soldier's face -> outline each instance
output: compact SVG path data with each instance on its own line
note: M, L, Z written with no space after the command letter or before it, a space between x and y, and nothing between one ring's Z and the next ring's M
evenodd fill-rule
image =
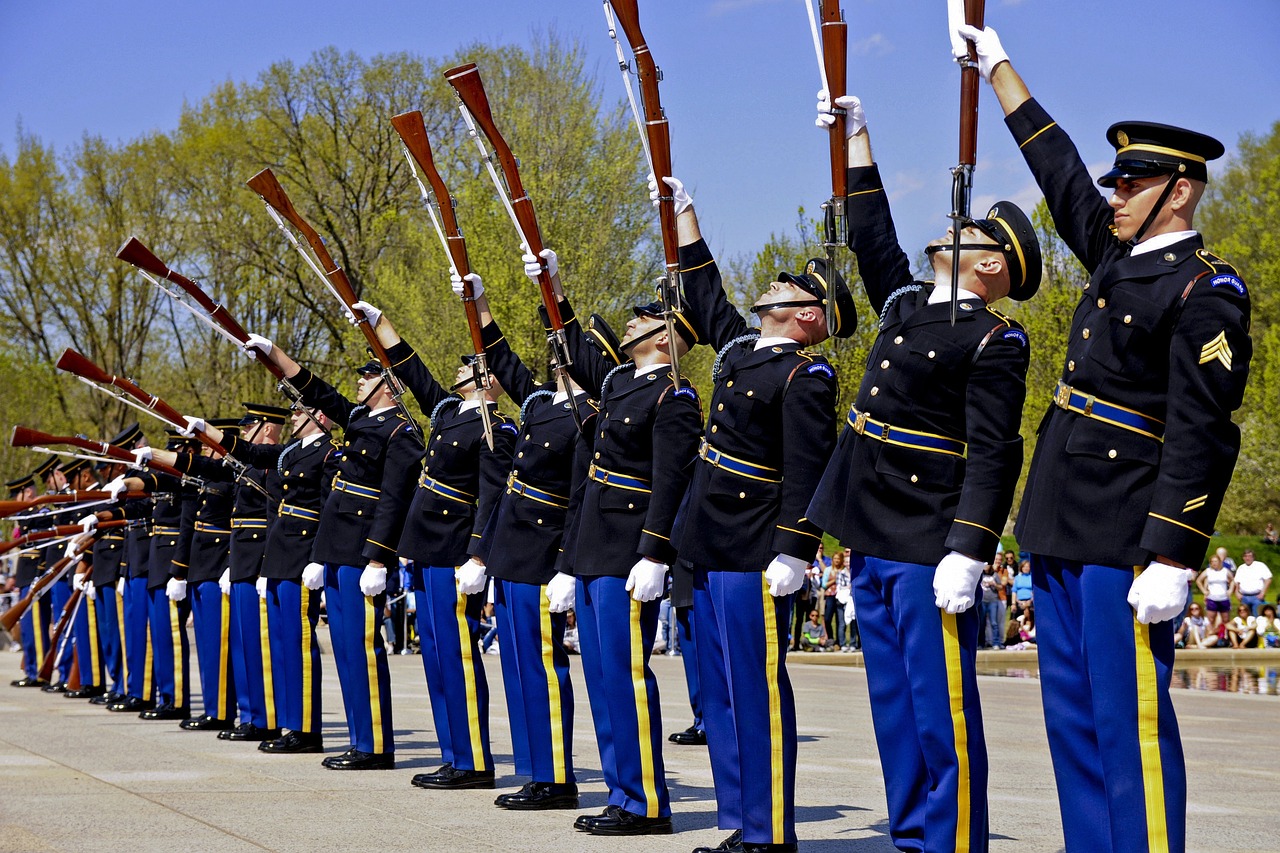
M357 395L359 400L364 400L374 391L381 380L381 375L374 373L359 373L357 383Z
M754 305L782 302L803 301L812 301L815 297L807 291L790 282L773 281L769 286L755 301Z
M1159 197L1168 177L1163 175L1143 178L1119 178L1108 201L1114 212L1114 221L1117 237L1124 242L1132 239L1147 218Z
M627 324L621 344L625 346L635 339L642 336L664 324L664 320L649 316L633 317Z
M458 391L467 392L475 389L472 366L464 364L459 366L456 372L454 382ZM460 385L465 382L467 385Z

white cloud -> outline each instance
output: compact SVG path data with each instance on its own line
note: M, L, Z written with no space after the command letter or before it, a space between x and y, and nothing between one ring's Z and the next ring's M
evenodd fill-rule
M777 5L787 0L717 0L711 7L708 14L712 16L717 16L736 13L745 10L766 5Z
M883 33L876 33L866 38L857 41L850 46L851 53L858 56L883 56L893 51L894 45L887 39Z
M891 204L895 204L902 199L908 197L922 189L926 186L926 182L919 171L897 171L885 183Z

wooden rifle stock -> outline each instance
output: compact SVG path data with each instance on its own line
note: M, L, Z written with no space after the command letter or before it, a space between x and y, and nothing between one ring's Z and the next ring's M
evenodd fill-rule
M71 564L71 560L65 556L33 581L26 595L0 616L0 625L9 633L36 599L53 583L57 581ZM74 535L82 530L79 525L64 525L45 531L38 531L4 544L11 546L27 538L32 542L63 536ZM97 530L103 530L123 527L129 523L125 520L115 520L98 523ZM90 537L81 549L81 553L88 551L92 546L94 539Z
M78 524L76 525L59 525L51 528L35 531L0 543L0 556L15 549L24 548L42 541L76 535L83 530Z
M38 672L38 679L44 681L51 681L54 667L64 651L66 643L64 637L70 638L68 632L71 628L71 624L77 611L81 605L83 594L82 590L75 589L65 604L62 613L50 632L49 643L49 648ZM72 667L73 674L78 672L78 667Z
M976 164L977 130L980 76L975 46L969 41L968 46L968 61L962 64L961 75L959 139L959 163L971 166ZM964 0L965 23L981 30L984 26L985 0ZM968 216L967 208L963 213Z
M28 447L55 444L77 447L94 453L98 453L113 460L126 464L133 464L136 460L131 452L103 441L92 440L81 436L58 436L45 433L21 426L15 426L9 443L14 447ZM177 469L154 460L147 463L147 467L170 476L182 478L183 474Z
M847 94L847 25L843 19L840 7L840 0L821 0L820 13L824 71L831 102ZM847 161L846 116L843 109L836 108L834 112L835 119L830 128L830 144L832 203L839 206L834 212L837 235L829 235L829 242L847 242L847 232L842 226L845 200L848 194L847 183Z
M72 504L84 502L108 500L111 496L110 492L102 491L77 491L68 493L45 495L26 501L0 501L0 518L16 514L33 508L37 506L55 504ZM146 492L126 492L121 495L122 499L150 497Z
M192 297L209 316L238 341L243 343L249 335L220 303L215 303L195 282L171 269L163 262L136 237L131 236L117 252L116 257L136 267L175 284ZM280 370L273 364L266 362L274 374Z

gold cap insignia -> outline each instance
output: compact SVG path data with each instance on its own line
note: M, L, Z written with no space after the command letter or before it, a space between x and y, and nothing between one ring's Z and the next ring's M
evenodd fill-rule
M1117 132L1117 141L1120 147L1128 146L1130 141L1126 132L1122 130Z

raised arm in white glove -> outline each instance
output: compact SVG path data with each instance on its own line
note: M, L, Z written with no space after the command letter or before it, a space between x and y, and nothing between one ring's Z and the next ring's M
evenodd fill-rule
M770 583L770 594L776 597L783 597L798 591L803 584L808 563L805 561L787 554L778 554L770 563L765 571L765 577Z
M368 597L375 597L386 590L386 567L378 565L370 564L363 570L359 580L359 586L362 594Z
M957 33L966 40L973 43L978 58L979 72L981 76L985 81L989 82L994 68L1002 62L1009 61L1009 57L1002 46L998 35L994 29L987 27L981 30L968 24L963 24L957 27Z
M866 127L867 123L864 109L859 98L853 95L845 95L836 99L835 107L845 110L845 135L851 137ZM816 127L827 129L834 123L835 117L833 113L829 94L826 88L818 91Z
M255 582L255 588L260 599L266 600L267 596L268 579L264 577L259 577Z
M128 467L140 470L146 469L147 465L153 458L153 451L151 447L145 446L132 451L135 460Z
M455 578L458 592L465 595L469 595L481 592L484 588L487 580L486 568L484 564L478 561L473 557L455 570Z
M460 298L464 297L463 285L464 280L471 285L472 293L472 298L479 298L484 292L483 280L479 274L473 272L464 277L460 276L456 273L451 274L450 280L453 293Z
M383 316L383 312L368 302L362 301L356 301L352 306L352 308L361 312L368 321L370 328L376 328ZM359 323L354 314L349 312L347 316L349 322L355 327Z
M187 595L187 581L174 578L170 578L166 585L166 595L172 602L179 602L184 600Z
M537 284L544 265L552 279L558 274L558 257L554 250L545 247L537 257L527 250L521 255L525 274L533 283Z
M311 562L304 567L301 578L303 586L312 591L321 589L324 585L325 575L325 569L323 564Z
M662 180L672 192L674 203L674 211L677 216L692 206L693 202L682 181L670 175ZM659 205L659 195L658 186L653 174L649 173L648 178L649 195L653 206Z
M103 488L104 491L108 492L112 500L117 500L121 494L127 491L126 484L124 476L120 476L107 483Z
M1185 605L1189 590L1186 569L1153 561L1134 579L1126 600L1135 611L1138 622L1148 624L1167 621L1180 615Z
M90 513L77 521L83 532L87 533L92 530L97 526L98 520L96 514Z
M565 612L574 607L576 598L577 582L573 576L563 573L558 573L548 582L546 593L549 603L549 610L554 613Z
M247 338L241 345L242 349L251 357L254 357L256 351L265 357L270 355L274 347L273 341L263 336L255 334L249 334Z
M972 558L958 552L953 551L942 558L934 572L933 585L936 606L950 614L962 612L973 606L976 601L977 587L986 563Z
M668 564L652 560L646 557L637 561L631 569L625 586L626 590L632 593L632 598L641 602L651 601L661 596L664 590L666 576L669 569Z
M179 428L178 432L182 435L188 438L195 438L197 433L203 433L206 429L206 423L202 418L190 416L183 416L186 423L185 428Z
M229 595L231 591L230 571L228 566L224 571L219 578L218 584L223 595Z

